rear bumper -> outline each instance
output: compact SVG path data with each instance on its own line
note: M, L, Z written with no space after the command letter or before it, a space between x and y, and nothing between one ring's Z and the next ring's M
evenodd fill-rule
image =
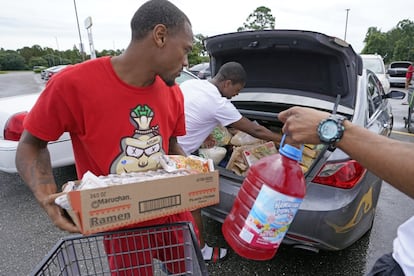
M362 237L372 226L379 195L381 189L382 181L370 173L366 173L363 179L362 184L352 190L345 191L313 184L309 188L306 196L290 227L288 232L284 238L283 243L295 246L305 246L310 248L333 251L341 250L351 245ZM223 223L227 215L231 210L234 200L237 195L240 185L225 179L220 179L220 204L207 207L202 210L203 215L219 222Z
M394 85L405 86L406 78L404 77L391 77L390 75L389 80L391 86Z

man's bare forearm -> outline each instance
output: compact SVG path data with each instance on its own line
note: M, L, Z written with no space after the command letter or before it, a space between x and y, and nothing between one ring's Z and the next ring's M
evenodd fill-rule
M24 136L19 144L16 155L16 167L21 177L31 190L35 196L37 200L41 203L44 198L49 195L57 192L56 184L53 175L50 159L50 155L46 143L31 140L30 137Z
M16 154L16 166L20 175L31 190L41 206L45 211L55 226L63 230L73 233L79 232L79 229L63 215L62 210L55 202L56 197L60 195L57 192L57 186L54 179L49 152L47 148L47 141L40 140L29 133L25 131L22 136L19 143Z
M175 137L171 137L169 141L169 150L168 154L175 155L181 155L185 156L186 155L185 153L179 144L178 145L177 138Z
M255 137L266 141L272 141L276 143L280 143L282 136L281 134L274 132L270 131L270 130L263 126L259 126L253 133Z
M345 132L342 138L336 145L352 158L358 161L363 166L393 186L414 199L414 167L412 164L412 159L414 155L414 145L410 143L398 141L384 136L379 135L359 126L353 124L349 121L344 121ZM320 121L328 117L330 114L326 112L322 112L312 108L294 107L279 113L279 119L284 123L283 132L288 135L288 143L304 144L305 143L316 144L321 143L317 131L317 127Z

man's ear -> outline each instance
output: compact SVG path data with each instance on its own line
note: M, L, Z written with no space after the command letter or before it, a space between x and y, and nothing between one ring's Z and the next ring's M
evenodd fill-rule
M223 86L226 87L226 88L231 86L232 85L232 81L230 80L225 80Z
M155 26L153 30L153 37L154 41L158 47L162 48L165 44L167 35L167 30L166 26L162 24L159 24Z

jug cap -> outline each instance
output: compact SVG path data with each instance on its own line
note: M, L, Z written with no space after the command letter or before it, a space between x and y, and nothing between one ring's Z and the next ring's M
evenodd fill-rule
M302 146L301 144L301 149L299 149L295 147L288 144L284 144L284 141L286 137L286 134L283 134L282 139L280 145L279 153L287 157L297 161L301 161L302 159L303 144Z

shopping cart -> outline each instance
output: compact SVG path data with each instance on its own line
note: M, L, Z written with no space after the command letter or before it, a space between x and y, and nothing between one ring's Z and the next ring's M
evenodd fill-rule
M170 224L146 227L110 232L101 233L87 236L79 235L68 236L60 240L31 273L31 275L62 275L66 276L93 275L209 275L203 259L194 230L191 223L182 222Z

